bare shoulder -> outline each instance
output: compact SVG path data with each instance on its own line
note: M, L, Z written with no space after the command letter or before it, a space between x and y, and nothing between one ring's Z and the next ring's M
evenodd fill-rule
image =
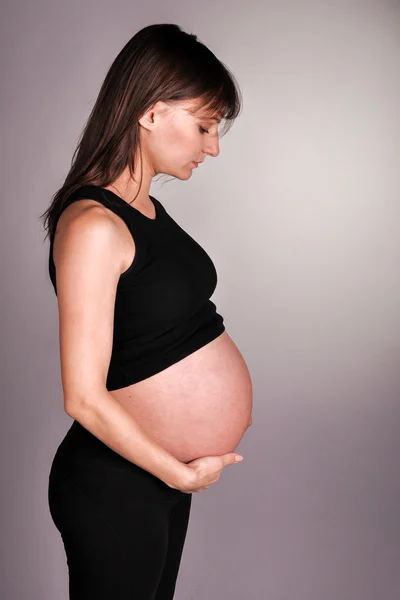
M102 205L101 203L91 199L80 199L82 200L77 200L65 208L59 218L57 223L56 236L72 223L76 222L83 223L87 222L94 218L98 222L102 215L107 219L102 220L105 224L108 218L110 223L115 222L114 215L111 211Z
M54 239L53 254L53 258L56 268L64 253L79 247L83 250L85 246L89 245L94 248L98 245L104 247L106 246L112 248L118 253L120 242L120 227L117 216L111 211L98 202L90 199L83 199L73 203L64 210L58 220ZM121 258L117 259L121 263Z

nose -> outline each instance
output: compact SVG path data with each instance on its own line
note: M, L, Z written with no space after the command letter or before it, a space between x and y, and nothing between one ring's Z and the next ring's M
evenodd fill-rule
M218 156L220 152L219 143L219 138L217 135L214 139L214 137L210 138L207 140L207 144L203 151L206 154L214 157Z

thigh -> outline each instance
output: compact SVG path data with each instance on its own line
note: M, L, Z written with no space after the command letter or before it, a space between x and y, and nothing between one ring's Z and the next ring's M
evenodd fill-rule
M189 518L192 498L192 494L186 494L182 493L182 497L171 507L168 522L168 546L162 573L155 598L155 600L172 600L174 596L175 588L188 527Z
M94 502L79 488L66 479L53 476L49 483L49 502L53 520L61 535L66 555L69 575L70 600L107 600L111 598L121 600L131 600L136 597L146 600L153 600L160 580L168 548L168 514L163 505L159 505L155 502L140 504L136 501L128 517L123 517L129 513L126 509L119 512L117 502L112 513L101 503ZM129 498L125 498L121 503L126 504Z

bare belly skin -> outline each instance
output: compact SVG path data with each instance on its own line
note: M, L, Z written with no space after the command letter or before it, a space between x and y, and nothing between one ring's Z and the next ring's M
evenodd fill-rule
M219 455L234 451L252 421L252 385L249 371L242 355L225 330L219 337L183 359L151 377L123 388L110 392L116 400L128 410L149 437L180 461L187 462L203 456Z

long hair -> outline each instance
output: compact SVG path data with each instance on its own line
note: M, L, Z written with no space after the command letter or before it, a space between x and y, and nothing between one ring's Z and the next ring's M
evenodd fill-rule
M47 231L45 238L54 236L58 216L65 200L80 186L90 184L105 187L114 181L128 165L132 177L134 170L134 159L138 150L141 155L139 128L139 118L158 101L170 102L194 99L200 99L201 107L225 120L222 134L229 130L242 108L241 93L234 76L222 62L195 35L184 32L177 24L151 24L137 32L126 44L116 57L104 79L97 98L81 134L72 158L70 169L61 188L54 194L47 210L40 216Z

